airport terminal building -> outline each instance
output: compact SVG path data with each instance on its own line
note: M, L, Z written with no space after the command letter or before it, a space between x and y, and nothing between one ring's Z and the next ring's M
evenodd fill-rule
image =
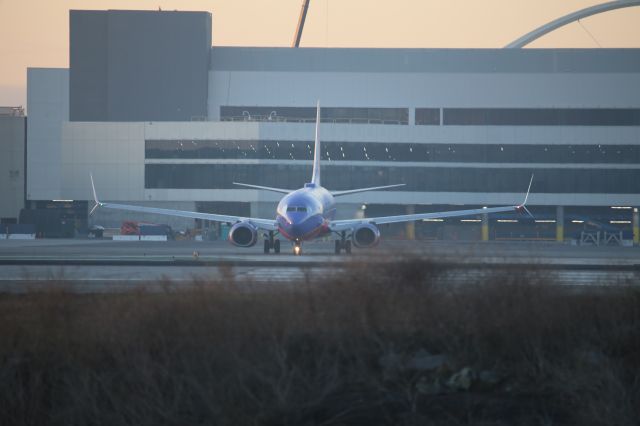
M29 209L62 208L72 213L78 229L94 223L114 228L127 219L167 223L179 228L203 226L195 221L104 210L87 219L91 203L89 173L93 173L100 198L104 200L217 213L274 217L278 194L236 187L235 182L296 189L310 180L316 101L320 99L322 116L323 185L330 190L405 183L404 187L341 198L337 214L344 218L517 204L523 199L531 174L535 174L529 205L536 219L509 214L490 218L488 238L574 239L588 226L611 232L632 233L633 208L640 206L640 49L383 49L212 47L212 15L204 12L126 11L70 11L70 69L28 69L27 167L26 198ZM470 217L382 228L383 233L414 238L481 239L481 218Z

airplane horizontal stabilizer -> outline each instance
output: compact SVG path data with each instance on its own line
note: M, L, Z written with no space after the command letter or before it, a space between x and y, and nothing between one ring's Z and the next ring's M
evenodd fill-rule
M255 189L260 189L275 192L287 194L293 191L294 190L278 188L263 186L248 184L243 183L233 182L234 185L237 185Z
M404 184L398 184L382 186L363 188L349 190L339 191L333 191L331 192L334 197L337 196L341 196L346 195L363 192L370 191L385 189L403 186L407 184L402 183Z

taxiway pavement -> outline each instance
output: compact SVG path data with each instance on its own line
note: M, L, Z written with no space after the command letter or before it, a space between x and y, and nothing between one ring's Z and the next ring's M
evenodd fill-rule
M19 291L27 286L44 286L51 282L66 282L77 287L76 291L113 291L144 286L160 287L169 283L191 283L195 281L228 279L232 277L238 282L267 283L290 283L340 272L352 262L384 262L412 258L445 264L450 270L447 280L456 282L477 280L486 274L500 268L534 267L551 273L559 282L570 284L640 283L640 249L636 247L615 247L575 246L553 243L531 242L462 242L402 241L386 240L373 249L354 250L352 255L334 255L332 242L316 242L304 244L304 256L293 256L288 244L283 244L282 253L265 255L259 245L248 249L231 246L225 241L170 241L166 242L75 239L46 239L42 240L0 240L0 291Z

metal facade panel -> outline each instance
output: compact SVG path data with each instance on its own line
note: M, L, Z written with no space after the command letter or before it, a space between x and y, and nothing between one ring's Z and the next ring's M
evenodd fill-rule
M207 106L208 69L211 41L211 14L204 12L173 12L109 11L108 32L108 53L109 121L189 121L196 117L207 117Z
M107 119L108 94L107 77L107 25L108 11L99 11L70 10L70 64L69 73L70 85L69 89L70 107L69 116L71 121L102 121Z
M206 12L110 11L70 11L70 34L71 121L188 121L207 116L208 74L211 46L211 14Z
M267 106L312 107L319 98L323 107L334 107L471 108L640 108L640 73L529 73L403 73L343 72L211 71L210 75L209 120L220 120L220 106Z
M25 122L26 118L22 116L0 116L0 200L0 218L17 218L20 210L24 205L24 185L25 180L24 172L25 128Z

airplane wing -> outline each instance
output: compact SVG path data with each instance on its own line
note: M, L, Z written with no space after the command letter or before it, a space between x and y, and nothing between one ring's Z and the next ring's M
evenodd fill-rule
M273 219L265 219L207 213L149 207L102 202L98 200L92 176L90 175L94 200L96 204L89 214L91 214L99 207L118 210L123 210L137 212L158 214L163 215L196 219L218 222L234 223L242 221L247 221L251 223L256 227L264 230L273 231L277 230L277 222Z
M427 219L467 216L500 212L519 211L524 211L531 215L526 206L533 179L532 175L524 200L520 205L487 208L451 211L390 216L342 220L334 220L329 223L329 227L331 231L341 231L352 230L358 225L370 223L375 225L393 223L406 222Z
M371 223L376 225L393 223L406 222L427 219L445 218L449 217L466 216L491 213L513 211L518 211L525 207L522 205L517 206L511 206L463 210L428 213L414 214L390 216L342 220L335 220L330 222L329 227L332 231L340 231L352 229L361 224Z

